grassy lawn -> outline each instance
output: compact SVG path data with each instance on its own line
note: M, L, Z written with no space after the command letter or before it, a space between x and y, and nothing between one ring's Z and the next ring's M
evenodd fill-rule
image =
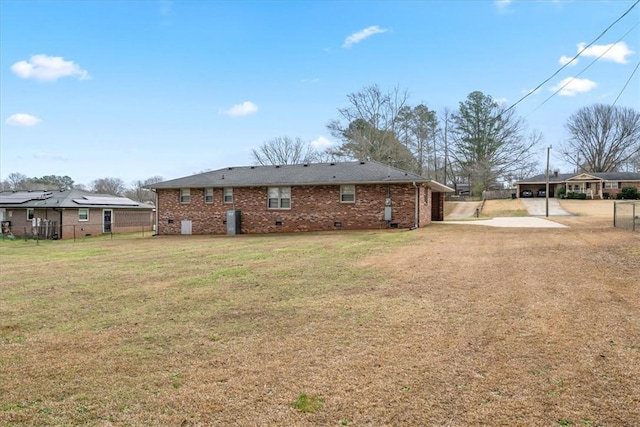
M319 233L229 237L189 236L44 242L0 241L0 425L175 425L302 426L335 425L371 426L396 425L639 425L640 367L640 250L638 235L610 228L607 223L588 222L588 226L557 230L496 229L438 224L414 231Z

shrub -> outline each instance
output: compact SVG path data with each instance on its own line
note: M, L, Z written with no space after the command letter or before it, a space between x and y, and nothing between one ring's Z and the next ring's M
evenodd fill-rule
M621 191L617 194L616 198L618 199L633 200L640 199L640 196L636 187L625 187L621 189Z
M566 198L569 199L574 199L585 200L586 198L586 193L570 192L569 191L566 195Z
M565 186L561 186L556 188L555 195L556 198L565 198L566 196L566 188Z
M606 192L603 192L603 199L610 199L611 197L610 193Z

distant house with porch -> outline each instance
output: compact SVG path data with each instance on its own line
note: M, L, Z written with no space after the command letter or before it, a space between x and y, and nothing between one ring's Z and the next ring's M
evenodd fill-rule
M640 191L640 173L626 172L599 172L595 173L565 174L553 173L549 175L549 197L554 197L558 188L565 187L567 192L584 193L588 199L594 199L615 198L617 194L625 187L637 187ZM545 191L546 185L546 174L540 174L522 181L516 182L516 194L520 197L527 190L532 192L533 198L537 195L539 191Z
M72 238L76 236L99 235L105 233L121 233L153 229L154 206L134 201L128 198L92 193L76 189L47 191L42 190L28 191L0 191L0 218L2 234L11 234L15 236L36 235L40 238Z
M401 228L413 228L422 227L444 218L444 194L454 191L448 187L419 175L372 161L362 161L272 166L254 166L230 167L158 183L148 186L156 192L158 234L227 234Z

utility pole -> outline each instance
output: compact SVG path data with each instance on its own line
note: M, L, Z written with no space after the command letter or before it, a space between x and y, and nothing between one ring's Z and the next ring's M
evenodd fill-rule
M546 207L545 212L545 216L548 217L549 215L549 159L550 151L552 148L551 144L547 149L546 168L546 180L545 199L545 203Z
M443 184L447 186L447 173L448 151L448 125L449 115L448 111L445 111L445 121L444 142L444 179Z

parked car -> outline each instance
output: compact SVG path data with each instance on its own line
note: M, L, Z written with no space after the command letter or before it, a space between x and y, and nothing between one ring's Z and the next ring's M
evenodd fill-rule
M529 190L524 190L520 192L520 197L523 198L533 197L533 191Z
M546 195L546 190L544 189L539 189L536 194L536 197L545 197Z

